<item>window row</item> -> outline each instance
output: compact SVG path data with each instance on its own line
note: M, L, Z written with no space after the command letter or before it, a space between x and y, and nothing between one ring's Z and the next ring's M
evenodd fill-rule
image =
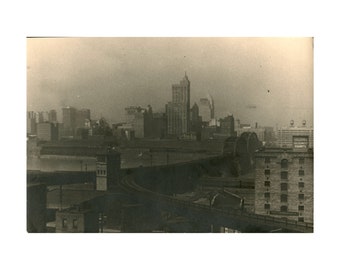
M282 205L280 208L281 213L282 212L286 212L288 211L288 207L286 205ZM266 210L270 210L270 208L271 208L269 203L265 203L267 204L264 204L264 209ZM299 205L298 208L299 211L304 211L304 205Z
M287 191L288 189L288 183L282 183L280 184L281 188L281 191ZM269 181L264 181L264 185L265 187L269 187L271 186L271 182ZM304 188L304 182L300 182L299 181L298 186L300 189L303 188Z
M281 171L281 179L285 179L284 180L288 179L288 171ZM264 174L267 176L269 176L271 172L270 169L265 169ZM298 173L300 177L301 176L304 176L304 170L302 169L300 169Z
M280 197L280 202L288 202L288 194L281 194ZM270 199L270 194L269 192L265 192L264 194L264 198L266 199ZM300 200L304 200L304 195L303 193L299 193L298 195L298 199ZM287 186L284 186L285 189L287 189ZM282 190L282 185L281 188Z
M100 175L106 175L106 170L97 170L97 174Z
M281 162L281 168L288 168L288 160L286 159L282 159ZM265 157L264 162L267 164L271 162L271 161L270 157ZM303 164L305 163L305 159L303 158L299 158L299 164Z

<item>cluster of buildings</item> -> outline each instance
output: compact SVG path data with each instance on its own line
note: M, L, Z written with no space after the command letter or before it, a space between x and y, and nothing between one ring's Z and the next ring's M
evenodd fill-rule
M150 104L145 108L138 106L130 106L125 109L125 118L123 122L110 125L110 135L129 140L136 138L174 138L194 140L201 140L217 138L224 138L236 135L233 116L229 115L224 118L219 120L215 119L215 111L213 98L209 95L205 98L201 98L198 103L194 103L191 107L190 98L190 82L186 73L182 80L178 83L172 85L172 100L165 105L165 112L153 112ZM96 135L96 130L101 123L91 119L91 113L89 109L79 109L72 107L64 107L62 110L62 119L61 124L57 122L56 110L52 110L48 112L33 112L31 111L27 113L27 134L30 136L35 136L40 140L46 141L57 140L61 138L83 138Z
M281 147L292 147L292 135L308 136L310 145L313 145L313 128L307 126L306 121L302 121L302 125L295 125L293 119L288 127L283 127L277 128L260 126L256 123L254 127L249 124L242 123L231 114L219 119L216 118L215 111L214 100L209 94L191 106L190 97L190 82L186 73L180 82L172 85L172 99L165 105L165 112L153 112L152 107L149 105L145 108L138 106L130 106L125 108L125 118L122 122L109 125L107 122L105 127L103 127L103 121L91 119L91 113L89 109L79 109L72 107L66 107L62 108L62 119L61 123L57 123L57 114L55 110L47 112L33 112L31 111L27 113L27 132L29 136L35 136L40 140L49 141L64 138L86 138L97 135L107 135L115 137L118 139L129 140L147 138L154 139L175 138L185 140L199 140L224 139L234 136L239 136L245 132L253 132L257 134L258 139L268 145L275 145Z
M199 140L210 139L218 137L227 137L236 135L234 128L234 117L230 115L218 121L214 118L215 115L214 102L210 94L205 98L201 98L198 104L194 103L191 107L190 98L190 82L186 73L182 80L178 83L172 85L172 100L165 105L165 113L153 113L150 105L146 108L132 106L125 108L126 121L123 123L115 124L113 127L114 132L119 136L125 136L129 139L134 138L174 138L194 140Z
M81 109L79 110L73 107L66 107L62 109L62 121L60 124L57 120L57 114L56 110L52 110L43 112L35 112L31 111L27 112L27 135L31 137L36 137L40 140L45 141L55 141L61 138L65 137L74 138L81 135L83 129L90 129L91 125L91 114L89 109Z

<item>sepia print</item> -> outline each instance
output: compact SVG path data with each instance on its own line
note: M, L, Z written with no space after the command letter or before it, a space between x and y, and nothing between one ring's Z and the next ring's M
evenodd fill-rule
M286 233L291 232L312 233L313 229L313 38L221 38L205 37L73 38L32 38L27 39L27 231L57 233L206 233L210 232L227 233Z

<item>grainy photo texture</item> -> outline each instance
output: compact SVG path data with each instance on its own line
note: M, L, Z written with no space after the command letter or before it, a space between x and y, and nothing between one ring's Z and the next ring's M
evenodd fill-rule
M313 38L224 38L186 37L122 38L32 38L27 38L27 230L31 233L140 233L206 233L210 232L227 233L286 233L313 233Z

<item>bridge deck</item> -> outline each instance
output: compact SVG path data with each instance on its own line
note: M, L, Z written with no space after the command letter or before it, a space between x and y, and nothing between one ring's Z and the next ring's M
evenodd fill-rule
M192 218L198 219L203 222L207 222L243 231L248 227L258 228L264 231L281 230L291 232L313 232L313 225L308 223L294 221L286 219L285 220L278 218L250 213L242 211L239 209L218 209L203 205L196 204L191 202L185 201L169 196L153 192L140 186L134 181L133 176L126 176L118 183L124 190L138 196L144 200L151 200L157 202L159 207L178 212L186 213L188 215Z

